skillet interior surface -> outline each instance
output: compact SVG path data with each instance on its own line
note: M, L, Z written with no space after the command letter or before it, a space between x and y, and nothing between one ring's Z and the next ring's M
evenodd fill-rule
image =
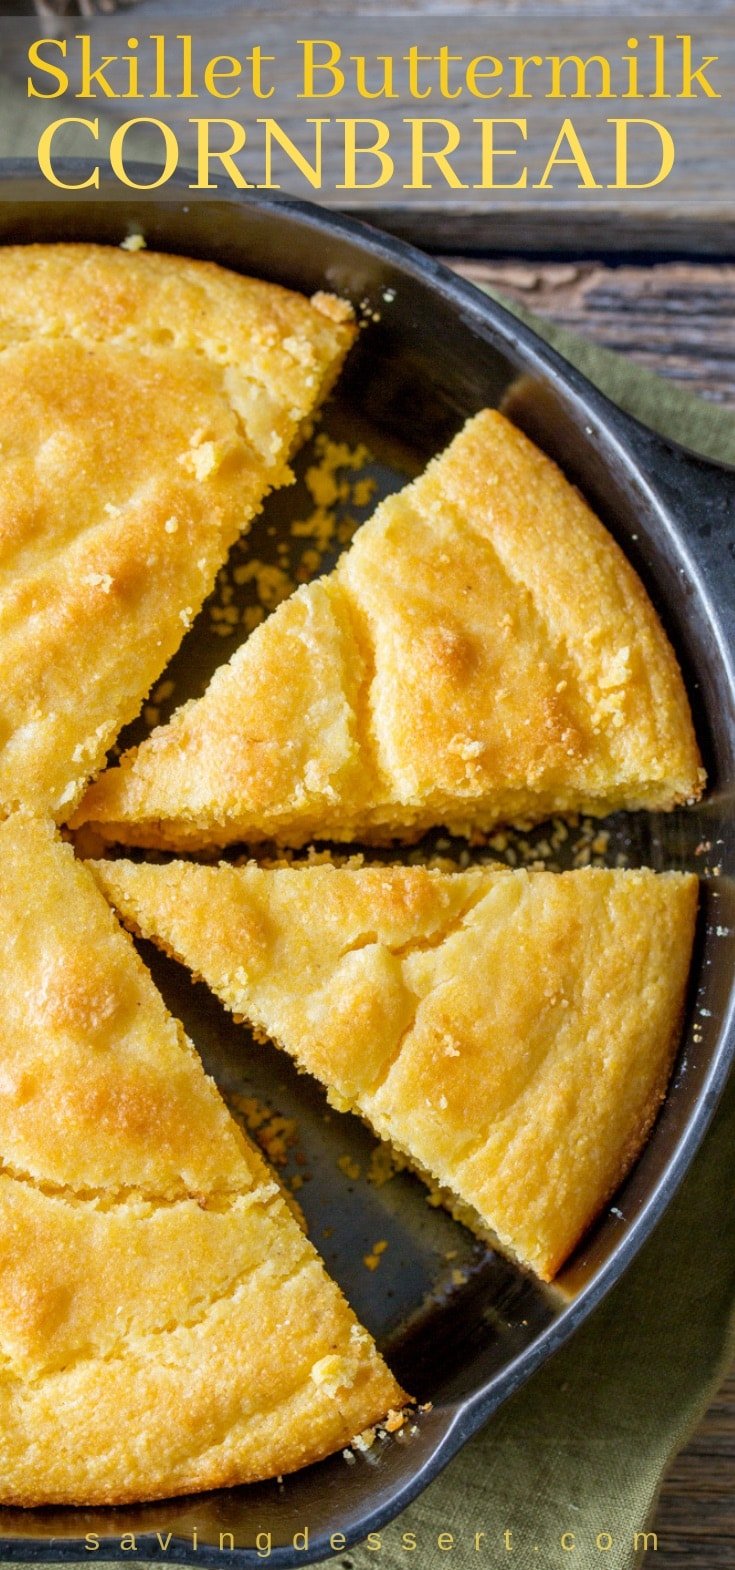
M352 298L366 325L313 439L297 458L298 484L270 500L166 674L176 685L155 699L156 719L204 688L213 670L243 640L259 584L285 585L331 565L351 527L443 447L467 416L487 403L501 405L568 471L621 543L646 584L682 661L712 788L704 806L667 815L639 814L509 835L471 857L566 867L586 862L694 869L703 879L703 899L686 1031L669 1097L642 1159L552 1288L543 1286L480 1244L427 1200L423 1185L405 1172L375 1183L375 1141L357 1119L331 1112L319 1087L296 1072L285 1054L253 1040L174 963L141 946L168 1004L178 1014L235 1111L253 1119L287 1118L284 1176L296 1184L311 1236L357 1313L377 1338L402 1383L430 1408L405 1429L346 1460L341 1455L283 1481L158 1505L112 1510L0 1511L0 1553L7 1558L75 1558L86 1532L99 1533L106 1558L120 1557L119 1534L137 1532L139 1557L161 1557L155 1532L173 1533L165 1558L217 1564L256 1562L255 1533L272 1532L272 1564L301 1564L329 1553L329 1533L340 1531L350 1543L395 1514L513 1389L564 1339L623 1270L672 1195L705 1129L732 1054L733 890L733 682L726 647L732 612L711 596L712 536L698 533L710 485L721 495L721 476L648 439L510 317L413 251L297 203L236 197L191 202L185 188L156 204L110 188L101 196L50 200L39 176L6 167L0 205L0 241L84 239L115 243L139 229L151 247L202 256L303 289L330 287ZM324 437L360 453L358 470L339 469L344 494L336 509L336 533L315 552L315 539L296 528L315 506L307 475L323 461ZM467 845L435 836L410 855L467 858ZM364 1264L378 1240L387 1244L373 1270ZM293 1534L309 1526L309 1547L293 1549ZM264 566L260 578L235 571L256 559ZM219 1549L220 1533L233 1533L236 1551ZM689 496L689 517L671 495ZM679 463L685 480L671 486ZM141 722L124 739L139 739Z

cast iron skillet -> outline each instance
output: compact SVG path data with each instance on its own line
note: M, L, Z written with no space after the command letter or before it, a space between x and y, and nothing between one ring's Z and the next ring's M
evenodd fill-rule
M465 418L485 404L502 404L520 426L564 467L615 535L644 580L678 653L691 696L711 789L702 808L626 821L622 831L633 860L720 874L705 877L687 1029L670 1094L646 1150L630 1178L553 1288L544 1288L493 1255L474 1256L468 1282L457 1291L429 1292L426 1259L440 1245L413 1221L427 1211L408 1179L405 1198L387 1202L380 1219L395 1232L405 1268L402 1277L354 1272L352 1263L361 1226L376 1226L375 1210L366 1222L360 1207L378 1202L325 1191L323 1173L314 1190L334 1216L338 1243L326 1257L365 1321L385 1345L399 1379L433 1409L420 1416L414 1430L386 1440L349 1465L339 1456L275 1483L129 1509L0 1511L0 1555L5 1559L83 1559L85 1533L99 1535L99 1558L122 1558L121 1533L136 1532L138 1556L220 1566L261 1563L253 1545L260 1530L272 1533L271 1564L290 1568L330 1555L329 1534L340 1531L347 1547L389 1522L424 1487L506 1398L565 1341L623 1273L671 1200L705 1132L735 1053L733 966L735 919L735 668L735 478L661 438L613 406L577 372L506 311L409 246L302 202L231 193L192 197L184 177L168 185L160 199L138 198L110 180L98 192L54 198L32 165L6 161L0 168L0 241L90 240L113 243L140 228L151 247L210 259L308 292L326 287L368 304L372 316L339 386L339 406L386 451L403 450L415 467L443 447ZM193 1039L221 1042L230 1026L199 999ZM384 1311L390 1279L403 1298L400 1313ZM70 160L64 178L83 179L87 166ZM234 1536L235 1549L219 1549L220 1532ZM290 1070L279 1054L275 1071L285 1083ZM308 1549L292 1541L308 1525Z

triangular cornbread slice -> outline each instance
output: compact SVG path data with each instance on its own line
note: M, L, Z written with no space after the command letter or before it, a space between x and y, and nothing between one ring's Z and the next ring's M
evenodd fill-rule
M470 1223L491 1231L509 1253L550 1280L638 1155L665 1092L677 1040L692 945L698 880L687 874L589 869L560 874L483 868L447 874L417 867L213 867L177 862L158 866L117 860L92 864L97 881L127 923L187 964L235 1012L278 1042L327 1086L337 1107L356 1110L439 1186Z
M600 814L622 807L667 807L700 794L703 779L686 696L676 660L641 583L606 530L552 462L496 411L485 411L472 420L419 480L381 504L332 574L295 593L215 675L202 700L184 706L146 742L91 787L75 822L94 821L106 838L174 848L268 838L297 846L312 838L377 839L411 836L440 823L460 832L577 809Z
M332 381L355 332L346 305L327 296L306 298L206 263L158 254L66 244L0 247L0 424L3 430L0 493L0 814L19 806L65 819L124 723L132 719L211 589L229 547L249 525L268 491L289 480L288 459L299 429Z
M0 941L3 1005L0 1041L0 1498L4 1504L125 1502L232 1484L285 1472L336 1449L402 1399L400 1390L304 1236L259 1155L238 1129L87 869L54 836L52 825L15 816L0 826Z

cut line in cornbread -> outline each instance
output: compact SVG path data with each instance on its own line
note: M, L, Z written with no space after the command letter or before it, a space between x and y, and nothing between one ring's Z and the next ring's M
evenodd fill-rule
M681 675L671 648L641 583L613 539L555 465L499 413L488 410L473 418L419 479L381 504L331 574L299 590L271 616L215 675L203 697L180 708L169 722L93 784L73 822L92 821L106 839L174 848L268 839L295 846L317 839L380 841L414 838L436 824L464 834L505 821L533 821L578 810L598 816L620 808L667 808L700 795L704 779Z
M335 1107L358 1112L440 1189L458 1215L547 1280L552 1278L637 1158L666 1091L679 1032L696 916L697 880L693 875L590 868L561 874L479 868L451 874L415 867L283 867L134 864L123 859L90 863L101 888L133 931L156 942L207 983L233 1013L269 1036L326 1085Z
M131 254L115 247L63 244L0 247L0 816L17 807L67 818L123 725L137 715L143 698L176 650L212 586L231 545L250 525L268 491L292 479L287 463L302 426L330 386L355 333L348 306L329 296L304 297L204 262L144 251Z
M284 1473L334 1451L402 1402L402 1393L298 1226L268 1168L234 1121L89 872L54 835L53 825L15 815L0 825L0 940L3 1004L0 1037L0 1501L7 1505L124 1503L231 1485Z

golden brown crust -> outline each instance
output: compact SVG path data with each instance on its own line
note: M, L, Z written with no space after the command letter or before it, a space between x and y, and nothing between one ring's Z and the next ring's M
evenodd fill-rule
M415 867L333 868L207 867L178 862L160 866L117 861L93 863L94 876L127 923L177 956L210 985L232 1011L266 1032L328 1086L337 1106L353 1108L479 1217L511 1253L550 1280L638 1154L664 1094L675 1050L691 953L698 884L694 876L592 869L563 874L477 869L451 875Z
M296 294L185 258L83 245L0 247L0 414L3 472L0 494L0 813L20 806L66 818L123 724L138 712L140 702L175 650L207 594L231 544L252 520L268 490L289 480L288 458L301 424L336 373L355 330Z
M268 838L296 846L314 838L410 838L437 823L463 831L575 809L601 814L622 807L666 807L701 794L703 776L681 674L644 589L613 540L552 462L497 412L484 410L416 482L381 504L333 573L286 601L216 675L203 699L176 712L171 722L92 785L74 822L94 822L105 838L174 848Z
M232 1484L284 1472L333 1451L402 1400L400 1390L296 1223L263 1160L235 1125L179 1025L169 1016L142 962L87 871L55 836L52 824L15 816L0 824L0 947L3 954L0 1095L0 1498L5 1504L119 1503Z

